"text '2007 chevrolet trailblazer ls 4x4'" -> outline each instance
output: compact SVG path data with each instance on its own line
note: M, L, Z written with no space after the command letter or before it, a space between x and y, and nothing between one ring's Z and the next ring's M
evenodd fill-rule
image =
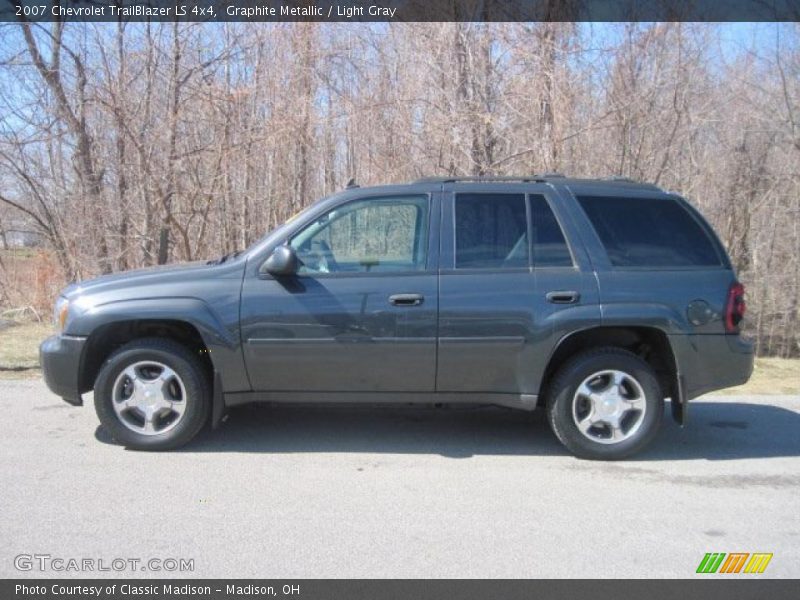
M207 422L216 427L228 407L251 402L335 402L484 403L529 410L542 406L557 437L572 453L585 458L618 459L639 451L656 436L668 397L674 418L683 423L689 400L705 392L746 382L753 368L753 349L739 334L745 294L715 233L689 202L654 186L619 180L576 180L553 175L514 178L428 179L409 184L347 190L315 204L244 252L209 263L141 270L86 281L66 288L56 303L55 318L62 331L41 344L41 359L48 387L71 404L82 404L82 394L93 389L96 411L104 427L122 444L139 449L170 449L190 441Z

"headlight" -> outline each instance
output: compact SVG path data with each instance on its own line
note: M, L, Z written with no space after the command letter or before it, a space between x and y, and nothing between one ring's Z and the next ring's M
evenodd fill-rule
M69 300L60 296L56 301L54 308L53 319L55 328L59 331L63 331L67 320L69 305Z

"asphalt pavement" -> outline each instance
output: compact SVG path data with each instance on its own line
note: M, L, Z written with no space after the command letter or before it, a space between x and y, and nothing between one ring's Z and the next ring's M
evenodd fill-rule
M47 391L41 380L0 381L0 457L0 577L78 576L319 578L338 577L490 577L692 577L705 552L764 552L774 554L764 574L747 577L800 577L800 396L707 396L691 403L688 426L682 430L668 418L653 446L635 459L613 464L575 460L555 441L542 416L497 408L319 407L241 407L216 432L205 432L187 448L167 453L142 453L119 447L99 428L89 394L85 407L71 407ZM94 571L74 571L85 567L91 560Z

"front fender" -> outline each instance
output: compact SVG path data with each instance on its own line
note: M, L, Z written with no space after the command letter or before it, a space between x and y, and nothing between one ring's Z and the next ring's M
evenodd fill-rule
M205 301L192 297L165 298L135 298L112 301L83 308L79 306L68 322L68 334L76 336L90 336L100 328L117 323L148 320L163 320L178 321L190 324L198 331L208 351L214 371L214 403L225 392L248 391L250 387L241 350L237 309L226 320Z
M88 336L99 327L117 322L147 320L175 320L189 323L197 329L209 350L220 348L235 349L238 345L238 328L232 331L225 327L221 319L205 301L196 298L186 297L184 298L159 298L118 300L91 306L79 312L71 319L68 327L70 335Z

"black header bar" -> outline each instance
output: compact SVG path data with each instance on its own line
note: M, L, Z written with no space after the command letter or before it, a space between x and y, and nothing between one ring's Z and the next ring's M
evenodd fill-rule
M82 22L170 22L174 21L215 22L271 22L304 21L333 22L499 22L536 21L565 22L641 22L664 21L727 22L771 22L800 20L800 0L315 0L27 0L0 0L0 21L9 22L24 19L35 22L67 21Z

